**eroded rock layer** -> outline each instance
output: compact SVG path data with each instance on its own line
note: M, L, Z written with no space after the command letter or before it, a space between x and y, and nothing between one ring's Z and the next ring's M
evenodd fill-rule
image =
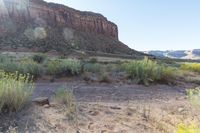
M1 32L2 32L9 29L10 30L16 30L11 28L17 28L14 24L23 24L29 22L34 22L36 25L41 26L50 26L54 27L56 26L69 27L76 30L92 33L95 33L104 35L108 37L112 37L118 39L118 30L117 26L113 23L109 21L103 16L102 15L90 12L82 12L63 5L51 3L48 3L42 0L0 0L0 10L1 28ZM11 24L7 23L11 18L13 25L12 23L12 27L10 26ZM6 24L8 26L5 26L5 22Z

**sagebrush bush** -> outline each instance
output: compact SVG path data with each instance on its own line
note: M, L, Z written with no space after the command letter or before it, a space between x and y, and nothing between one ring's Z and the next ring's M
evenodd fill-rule
M183 70L186 70L200 73L200 63L185 63L187 64L182 64L180 68Z
M142 83L148 86L149 82L160 81L166 81L175 77L174 72L176 71L172 68L163 66L164 65L159 64L158 65L156 61L148 60L150 59L146 58L140 61L134 61L127 63L122 64L122 70L125 70L128 75L130 78L135 80L139 83Z
M85 72L89 72L96 73L101 72L103 68L103 66L98 63L86 63L85 65L84 63L83 69Z
M36 54L32 56L32 58L35 62L40 63L44 62L44 60L48 57L44 54Z
M18 72L11 74L12 73L7 73L3 71L0 71L0 112L14 112L18 111L23 108L30 99L33 92L34 87L34 83L33 83L29 74L23 75L18 73Z
M81 66L80 61L79 61L75 59L55 59L53 60L49 60L46 65L47 69L47 73L51 75L58 75L62 74L60 75L65 74L65 75L68 74L75 75L80 73L81 71Z

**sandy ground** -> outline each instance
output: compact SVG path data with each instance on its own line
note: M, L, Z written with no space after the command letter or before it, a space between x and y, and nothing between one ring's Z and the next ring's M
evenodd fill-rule
M78 111L77 111L75 120L68 120L65 114L64 108L58 105L56 105L49 107L38 106L33 104L28 107L19 113L8 116L0 116L0 131L2 132L37 133L163 133L175 133L177 130L178 123L200 122L200 116L197 109L191 105L191 104L187 99L185 93L185 89L191 88L197 86L194 84L189 84L181 83L175 86L163 85L152 85L148 87L141 85L108 84L103 84L95 83L90 84L82 82L78 83L73 81L69 83L37 83L33 98L37 97L46 96L51 100L57 89L63 86L66 88L72 89L76 97Z

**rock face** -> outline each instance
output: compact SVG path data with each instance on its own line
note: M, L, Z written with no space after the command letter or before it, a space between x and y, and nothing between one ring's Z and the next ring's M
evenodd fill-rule
M54 50L60 53L68 54L72 51L89 51L102 53L125 54L132 54L136 52L118 40L118 30L117 25L109 21L105 17L98 13L86 12L79 11L63 5L51 3L48 3L42 0L0 0L0 51L33 51L46 52Z
M26 24L29 22L34 22L35 25L42 27L50 26L53 27L59 26L60 27L66 27L85 32L100 34L117 39L118 39L118 30L117 26L113 23L109 21L103 16L100 14L98 14L90 12L82 12L63 5L51 3L48 3L42 0L0 0L0 22L1 20L0 32L3 33L7 31L14 31L16 30L18 25L20 24L21 25ZM13 21L9 22L7 22L11 20Z

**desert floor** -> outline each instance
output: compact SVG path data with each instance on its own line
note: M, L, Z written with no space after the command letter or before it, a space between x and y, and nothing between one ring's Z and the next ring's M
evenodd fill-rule
M35 133L163 133L172 133L177 131L178 125L179 123L199 122L200 116L198 111L187 98L186 95L185 90L189 88L194 88L197 84L183 83L179 83L175 85L152 85L148 86L132 84L123 84L117 83L113 84L93 83L88 83L76 81L72 81L70 82L49 83L41 82L36 83L36 88L33 97L33 99L37 97L48 97L50 100L50 106L39 106L32 103L30 106L18 113L5 116L1 116L0 125L0 131L4 132ZM65 114L65 108L53 102L52 98L55 94L56 90L62 86L72 89L76 98L77 112L74 120L69 120Z

